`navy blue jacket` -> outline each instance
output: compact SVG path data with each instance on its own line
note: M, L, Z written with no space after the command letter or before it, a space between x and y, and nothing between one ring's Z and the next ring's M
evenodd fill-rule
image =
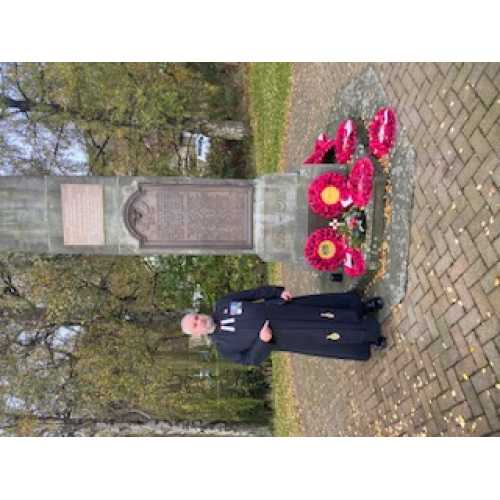
M374 318L364 318L363 313L363 305L358 295L353 292L338 294L322 294L297 297L288 302L279 299L284 287L265 286L260 288L230 294L217 301L213 315L216 327L211 337L221 355L237 363L249 365L258 365L268 357L273 350L286 351L312 355L350 359L365 360L370 357L370 345L380 337L380 326ZM263 342L258 335L266 320L270 321L269 325L273 334L271 342ZM226 331L221 328L221 320L234 318L234 322L227 325L233 327L235 331Z

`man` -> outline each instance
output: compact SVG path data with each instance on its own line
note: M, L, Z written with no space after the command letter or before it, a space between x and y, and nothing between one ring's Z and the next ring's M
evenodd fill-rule
M212 315L193 313L186 314L181 321L181 327L184 333L195 336L210 335L221 356L245 365L258 365L268 357L273 350L294 352L319 356L359 360L369 360L371 344L381 348L385 347L385 338L381 336L379 322L369 314L384 307L381 298L372 299L364 304L356 293L326 294L314 295L292 298L291 293L282 287L265 286L260 288L227 295L218 301ZM254 302L263 299L263 302Z

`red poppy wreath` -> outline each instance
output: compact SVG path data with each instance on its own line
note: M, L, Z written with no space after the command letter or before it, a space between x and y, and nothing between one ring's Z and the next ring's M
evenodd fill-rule
M362 252L358 249L348 247L345 249L344 266L344 273L351 277L356 277L361 275L365 273L366 269L366 265L364 257Z
M369 158L363 158L358 160L357 160L350 172L348 177L347 184L348 192L352 199L355 206L362 208L368 204L371 198L373 185L374 171L374 167Z
M341 202L348 197L346 179L344 175L336 172L327 172L316 177L309 186L308 193L308 202L310 207L313 212L326 218L332 218L337 216L342 212L344 208Z
M316 140L314 150L307 158L304 162L304 164L320 164L324 162L326 157L334 148L335 144L335 140L329 138L325 133L321 133Z
M338 163L345 164L350 160L355 150L357 142L357 131L355 123L352 119L347 119L340 123L336 133L335 142L335 147L336 159Z
M396 115L393 109L389 107L381 107L376 113L368 128L369 138L369 146L372 153L376 158L381 158L387 155L392 147L394 146L396 134Z
M316 269L322 271L331 271L341 266L344 260L345 252L345 243L344 238L331 228L320 228L313 232L309 237L305 245L304 254L309 264Z

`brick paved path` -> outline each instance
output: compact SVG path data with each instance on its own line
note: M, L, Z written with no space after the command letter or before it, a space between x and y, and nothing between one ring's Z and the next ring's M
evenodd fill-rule
M296 392L300 402L300 415L306 435L500 435L500 219L498 215L500 206L500 63L374 64L388 97L417 152L416 187L412 220L408 290L404 300L382 324L390 347L383 353L376 353L369 362L361 363L291 355ZM306 157L317 135L326 125L335 92L363 70L367 64L317 64L295 64L290 117L285 153L285 165L296 166ZM315 291L314 273L284 266L284 282L297 294Z

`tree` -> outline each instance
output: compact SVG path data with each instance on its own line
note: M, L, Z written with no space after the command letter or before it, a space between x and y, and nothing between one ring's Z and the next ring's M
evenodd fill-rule
M136 161L155 173L166 169L165 159L155 154L161 147L175 150L181 131L202 132L210 136L239 141L249 134L247 128L242 121L231 121L210 109L210 103L221 89L203 79L199 71L180 63L13 63L2 66L2 90L0 94L0 118L3 122L3 145L11 163L26 172L26 163L43 173L54 170L57 158L72 141L77 141L88 150L90 167L95 171L99 167L133 175L137 170ZM25 129L23 140L40 150L44 143L47 151L27 155L11 136L22 124Z

